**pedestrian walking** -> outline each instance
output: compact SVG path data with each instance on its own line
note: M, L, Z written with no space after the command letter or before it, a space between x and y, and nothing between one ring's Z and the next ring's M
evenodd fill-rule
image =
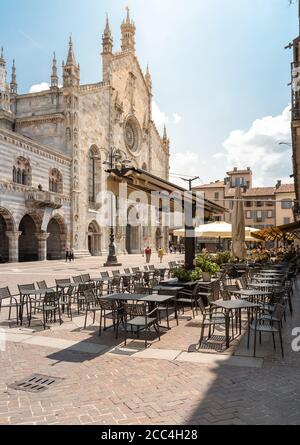
M74 250L72 249L71 248L70 255L70 262L74 262L75 260Z
M150 247L148 246L145 250L146 260L147 264L149 264L151 260L152 251Z
M160 260L160 264L161 263L163 262L164 252L163 248L161 247L158 252L158 256Z
M70 250L68 247L66 250L66 262L68 262L70 258Z

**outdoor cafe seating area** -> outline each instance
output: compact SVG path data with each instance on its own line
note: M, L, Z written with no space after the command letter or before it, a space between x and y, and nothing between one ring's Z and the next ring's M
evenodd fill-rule
M162 335L177 328L188 319L200 319L197 350L201 352L212 344L216 331L224 334L224 350L230 348L231 343L246 332L249 349L251 338L254 345L253 353L255 357L263 334L270 336L275 350L279 344L282 356L284 356L283 344L284 326L285 322L293 313L293 300L298 288L297 277L299 266L296 257L293 261L250 265L244 265L235 276L228 267L224 267L207 281L206 275L195 281L182 281L174 277L176 269L182 267L182 262L170 262L168 268L164 267L159 268L150 265L120 270L101 272L95 277L87 274L55 280L55 287L50 286L44 281L18 285L18 293L13 295L8 287L0 289L0 313L4 314L10 326L32 327L38 324L45 330L51 329L53 325L65 323L80 315L84 317L83 330L92 322L97 328L100 337L104 331L109 331L113 337L127 344L129 338L144 342L145 348L160 341Z

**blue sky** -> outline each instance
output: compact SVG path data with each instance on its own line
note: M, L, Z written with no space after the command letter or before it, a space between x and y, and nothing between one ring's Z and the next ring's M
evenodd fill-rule
M154 95L154 115L160 129L166 122L171 140L172 158L172 174L200 175L202 182L223 178L227 169L235 165L239 167L253 166L257 185L271 185L278 178L288 179L291 172L291 150L286 146L279 146L277 142L289 140L289 115L287 107L290 101L290 89L286 86L290 80L291 51L285 51L283 47L296 37L298 30L297 10L296 5L289 7L288 0L150 0L64 0L47 2L38 0L17 0L13 2L0 0L0 44L4 45L8 66L16 58L19 92L28 92L32 85L49 81L52 51L56 51L59 64L66 57L68 36L72 32L77 58L81 66L82 83L98 82L101 77L100 52L101 37L105 22L105 12L109 14L111 26L114 36L115 51L120 47L120 25L125 13L125 5L129 6L137 28L137 52L142 68L149 62L153 79Z

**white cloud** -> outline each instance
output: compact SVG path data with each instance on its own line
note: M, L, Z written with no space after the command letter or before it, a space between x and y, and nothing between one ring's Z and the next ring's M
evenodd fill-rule
M50 88L50 84L46 83L47 82L42 82L42 83L34 85L32 85L29 91L29 93L37 93L45 91L48 91ZM61 86L59 83L58 88L62 88L62 84Z
M29 93L36 93L49 90L50 89L50 85L48 83L44 82L43 82L39 84L32 85L29 91Z
M153 119L157 127L161 127L168 123L169 121L169 119L167 115L162 111L160 109L158 105L154 100L152 103L152 109Z
M182 118L178 113L173 113L173 120L175 124L179 124L181 122Z
M187 151L185 152L172 154L170 160L170 180L174 183L187 188L188 184L180 179L181 174L184 178L185 175L194 176L201 176L201 172L205 171L207 169L206 162L202 159L200 154L192 151ZM193 184L196 185L197 183Z
M274 117L268 116L254 121L249 130L244 131L240 130L236 130L231 132L228 138L223 144L224 152L218 153L213 156L216 159L223 160L228 170L234 167L242 168L249 167L253 168L255 185L273 185L277 179L288 178L292 171L291 148L287 145L279 145L280 142L288 142L291 140L290 119L290 104L283 111L280 115Z
M161 110L157 103L153 100L152 105L152 111L153 119L157 127L161 129L165 124L166 126L169 122L170 123L177 125L181 122L182 118L178 113L173 113L171 118L164 112Z

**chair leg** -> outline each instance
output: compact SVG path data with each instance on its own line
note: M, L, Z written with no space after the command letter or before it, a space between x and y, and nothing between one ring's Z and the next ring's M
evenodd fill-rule
M204 323L203 324L202 322L201 333L199 341L197 348L198 351L201 347L204 337L204 332L205 328Z
M102 324L103 310L101 309L100 313L100 317L99 332L99 336L103 335L102 334Z
M274 332L272 332L272 337L273 341L274 351L276 351L276 347L275 336Z
M254 338L254 352L253 356L256 357L256 347L257 335L257 331L255 327Z
M248 332L247 347L248 351L250 347L250 339L251 329L249 324L248 328Z
M281 329L279 327L279 333L281 348L282 358L284 358L284 355L283 342Z
M87 325L88 310L89 309L86 309L86 313L85 320L84 329L86 329Z

